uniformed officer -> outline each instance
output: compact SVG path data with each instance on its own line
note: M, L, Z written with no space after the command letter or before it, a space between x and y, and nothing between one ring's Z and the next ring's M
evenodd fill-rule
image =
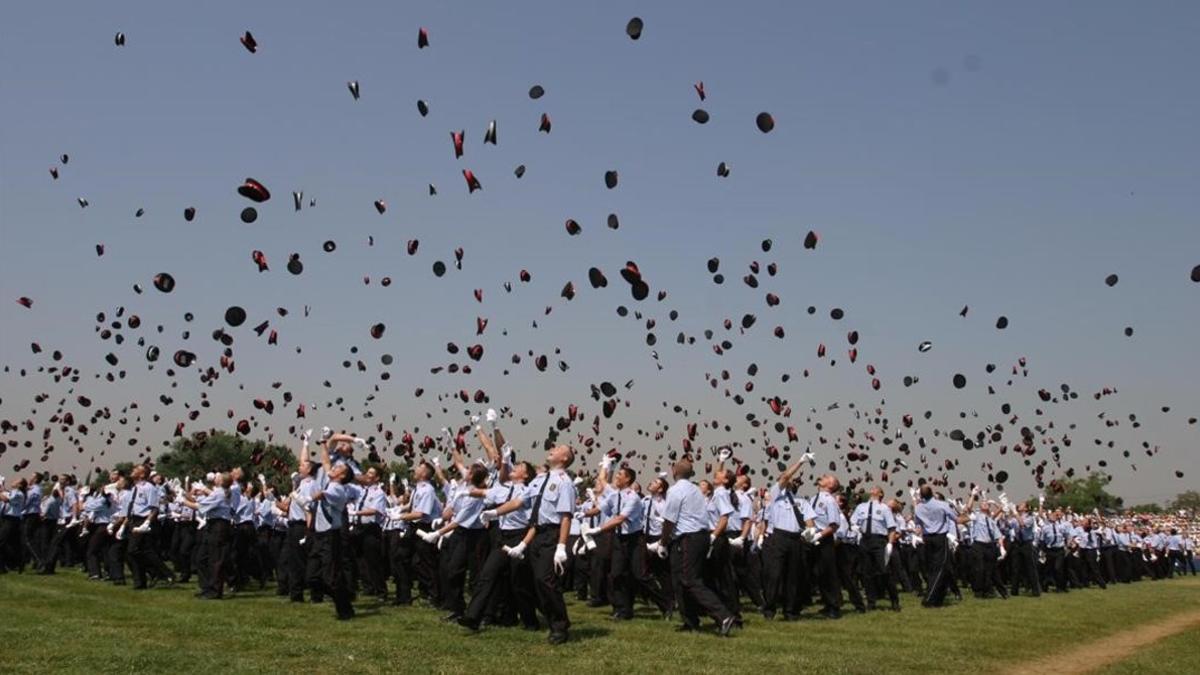
M898 557L897 546L898 537L896 520L891 508L882 501L884 493L881 487L873 486L869 492L869 499L856 507L850 519L861 535L860 548L862 553L864 582L867 598L867 608L873 610L881 596L886 593L893 611L900 611L896 586L888 570L893 558Z
M539 607L548 622L550 630L548 641L553 645L567 642L570 623L558 578L564 571L568 560L567 545L570 529L570 523L576 504L575 485L566 471L575 459L574 450L565 444L550 448L546 461L549 470L533 479L522 495L496 508L485 511L481 516L482 522L492 522L521 508L530 507L530 527L525 537L513 551L519 556L528 550L534 581L534 587Z
M735 617L703 581L701 571L710 546L710 532L707 527L707 510L704 498L699 489L691 480L694 474L691 459L685 456L673 464L672 471L675 482L668 490L663 514L664 520L662 537L656 549L661 557L668 554L662 547L662 540L668 541L673 581L677 588L676 592L683 621L682 631L699 630L699 613L701 609L717 621L719 635L728 636L735 625Z
M823 607L819 614L830 619L840 619L841 590L838 576L834 535L838 531L841 518L841 511L833 493L840 489L840 484L834 475L825 474L818 481L818 494L812 499L813 515L813 523L816 531L812 541L821 598Z
M212 487L207 489L200 481L193 482L191 497L180 496L180 503L194 510L205 519L203 532L200 536L204 550L198 561L199 565L200 591L196 596L202 599L218 600L223 598L227 577L232 515L231 497L226 488L229 479L226 475L217 473L213 476Z
M343 434L333 434L321 447L321 467L316 480L316 492L311 496L314 503L313 531L314 543L309 556L316 560L317 568L320 572L316 580L333 599L338 620L347 620L353 618L355 614L350 598L347 573L346 543L343 530L344 515L349 496L346 483L354 479L350 469L345 463L334 466L331 459L331 448L339 444L352 442L354 438Z
M384 575L384 547L382 526L388 506L386 494L381 483L379 471L373 467L364 471L360 479L364 489L356 502L352 535L359 567L359 576L364 579L366 592L385 601L387 594L386 581Z
M429 532L435 519L441 518L442 506L430 481L434 473L434 467L427 462L422 461L412 470L415 481L410 501L410 510L401 515L400 519L415 527L416 532ZM421 598L431 606L441 607L440 586L437 573L437 547L417 537L414 542L412 568L418 584L418 588Z
M27 482L22 478L15 478L7 491L0 490L0 572L14 570L23 571L22 554L22 517L24 512Z
M131 499L128 512L128 521L125 525L128 542L127 556L133 579L133 590L142 590L147 588L147 577L174 582L171 573L166 569L158 555L151 532L158 514L160 501L158 488L146 479L148 470L142 464L133 468L131 476L133 480Z
M802 544L803 532L807 529L812 532L814 515L808 500L796 499L794 479L802 464L799 460L780 475L776 484L768 491L765 520L769 532L763 548L764 596L763 616L769 620L774 618L777 610L782 609L785 620L798 620L801 610L801 588L808 588L801 578L808 575L809 563Z
M957 512L944 500L935 498L931 484L925 484L920 489L920 501L914 505L914 519L921 530L928 574L928 589L922 604L926 607L939 607L943 605L953 571L950 548L946 538L960 522L966 522L966 516L960 518Z
M1037 558L1034 546L1036 538L1036 519L1028 510L1028 506L1023 502L1018 504L1011 525L1012 538L1011 547L1008 554L1012 559L1011 592L1013 596L1017 596L1023 584L1032 596L1037 597L1041 595L1041 585L1037 572Z
M484 619L494 614L498 606L503 609L499 619L499 625L515 625L518 617L526 629L535 630L539 628L531 567L525 558L509 556L509 552L520 544L528 532L531 506L522 506L497 518L491 526L498 529L498 536L484 563L469 604L458 623L471 630L478 630ZM518 499L524 494L528 480L536 470L527 462L520 462L511 467L502 469L502 475L507 479L507 484L496 484L486 491L483 502L491 510Z

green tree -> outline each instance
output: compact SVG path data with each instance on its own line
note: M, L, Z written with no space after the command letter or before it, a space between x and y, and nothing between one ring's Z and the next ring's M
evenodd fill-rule
M248 440L222 431L196 432L190 436L177 438L170 449L159 457L155 466L157 471L168 478L201 477L213 470L225 471L239 466L251 480L256 474L262 473L270 484L291 490L290 474L297 469L298 461L295 450L278 444L268 444L261 440Z
M1108 492L1106 488L1111 481L1111 477L1099 472L1093 472L1085 477L1057 481L1057 489L1046 493L1046 508L1069 508L1076 513L1089 513L1095 509L1101 510L1120 509L1123 503L1123 499Z
M1178 494L1174 500L1169 505L1170 510L1186 510L1194 512L1200 511L1200 492L1194 490L1190 490Z
M1146 503L1148 504L1143 504L1131 506L1128 510L1137 513L1163 514L1166 510L1160 505L1156 503Z

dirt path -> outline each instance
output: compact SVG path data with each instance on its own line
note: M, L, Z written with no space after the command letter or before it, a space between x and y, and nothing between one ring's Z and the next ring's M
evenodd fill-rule
M1006 671L1011 675L1028 675L1050 673L1060 675L1088 673L1127 658L1141 648L1160 640L1200 625L1200 609L1172 615L1156 622L1141 625L1053 655L1021 663Z

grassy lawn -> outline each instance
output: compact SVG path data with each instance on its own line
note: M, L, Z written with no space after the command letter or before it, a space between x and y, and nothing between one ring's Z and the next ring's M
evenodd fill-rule
M270 594L247 594L218 603L194 600L191 588L155 589L139 593L94 582L71 570L52 577L0 575L0 672L78 672L149 671L262 672L405 671L474 673L532 671L647 672L651 671L750 672L784 667L820 669L824 672L988 672L1161 617L1200 606L1200 584L1191 579L1141 584L1042 597L964 603L940 610L924 610L909 596L903 613L879 612L832 622L814 619L791 623L766 622L748 613L746 628L727 641L710 634L675 634L673 625L650 617L617 625L607 620L605 611L571 604L572 642L556 649L545 644L545 634L497 628L472 636L456 626L441 625L434 609L378 607L372 600L358 604L359 618L345 623L334 621L332 606L292 605ZM1187 672L1200 656L1200 631L1192 630L1162 641L1112 668L1112 672Z

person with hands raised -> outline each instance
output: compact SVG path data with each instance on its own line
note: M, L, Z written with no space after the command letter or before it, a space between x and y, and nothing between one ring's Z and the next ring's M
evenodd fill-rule
M540 610L546 618L550 629L548 641L555 645L567 642L570 623L558 578L564 571L569 558L567 548L571 521L576 501L575 487L572 479L566 472L575 459L575 452L569 445L557 445L549 450L545 462L550 469L534 478L521 495L500 506L483 512L480 519L486 523L522 508L531 508L529 530L523 543L533 572L535 593Z

